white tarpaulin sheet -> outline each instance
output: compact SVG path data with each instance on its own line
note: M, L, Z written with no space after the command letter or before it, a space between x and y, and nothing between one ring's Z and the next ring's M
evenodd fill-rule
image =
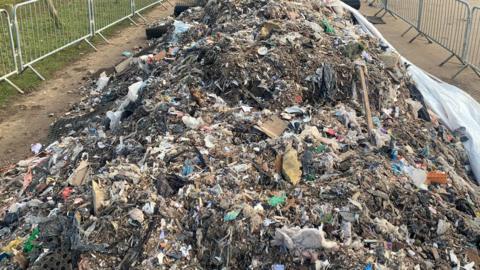
M409 64L407 71L424 97L426 103L432 111L436 113L444 124L452 131L460 127L466 127L466 135L469 140L464 143L477 183L480 183L480 104L469 95L459 88L444 82L427 73L404 58L402 56L402 61ZM359 23L366 31L380 39L393 50L396 51L394 48L372 24L361 14L356 10L344 4L344 7L353 13Z

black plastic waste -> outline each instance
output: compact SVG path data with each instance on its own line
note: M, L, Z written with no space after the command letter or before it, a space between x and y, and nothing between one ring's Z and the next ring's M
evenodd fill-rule
M311 93L310 100L315 103L326 101L332 101L336 100L338 89L336 80L337 80L335 71L330 64L324 64L316 70L316 73L308 78L307 79L311 84Z
M352 7L358 10L359 8L360 10L361 4L360 0L342 0L343 2Z
M161 26L157 26L149 28L146 29L146 36L148 40L162 37L168 30L170 25L159 25Z
M182 13L190 8L192 6L178 5L176 7L175 5L174 12L174 16L177 17Z

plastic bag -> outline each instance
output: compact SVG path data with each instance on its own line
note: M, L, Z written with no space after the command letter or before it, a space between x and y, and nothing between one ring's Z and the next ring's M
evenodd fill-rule
M97 88L96 89L97 93L98 92L102 90L106 87L108 83L110 78L108 76L107 77L105 72L102 72L99 78L96 83Z
M110 126L109 124L110 130L116 130L120 127L122 111L118 111L112 112L114 111L108 111L106 114L107 116L110 120Z
M178 41L178 37L183 33L184 33L190 29L191 25L188 24L181 21L179 21L175 20L173 24L175 28L174 31L172 39L172 42L175 43Z
M127 96L128 100L132 101L130 102L135 102L138 98L139 92L142 88L144 86L144 82L142 81L138 81L140 82L137 82L128 87L129 90Z

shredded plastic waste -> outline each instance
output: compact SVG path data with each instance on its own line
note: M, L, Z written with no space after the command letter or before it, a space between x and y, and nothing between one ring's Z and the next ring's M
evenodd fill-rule
M155 23L162 26L162 33L118 68L120 72L91 79L85 87L85 97L51 127L49 136L39 153L0 170L0 269L67 269L440 269L446 266L470 269L476 266L480 233L478 222L480 191L474 179L476 164L469 146L476 141L468 124L460 125L439 121L429 97L421 97L425 87L411 79L411 67L405 66L399 55L366 32L369 28L352 19L352 12L335 1L238 0L232 1L211 0L182 13L175 19L167 18Z

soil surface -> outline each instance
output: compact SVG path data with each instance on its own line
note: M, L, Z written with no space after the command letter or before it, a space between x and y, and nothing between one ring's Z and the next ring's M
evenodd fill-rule
M131 26L117 31L115 35L109 39L110 43L96 46L99 52L88 53L81 59L55 73L53 78L41 83L36 91L19 98L0 109L0 167L27 157L31 155L31 144L45 142L49 127L56 119L64 115L74 103L79 102L84 93L81 86L86 82L89 72L110 67L118 63L123 59L122 52L138 47L143 47L146 43L145 33L144 29L145 25L141 19L135 18L139 26ZM172 14L172 6L165 5L168 9L158 6L143 15L150 22L162 17Z

